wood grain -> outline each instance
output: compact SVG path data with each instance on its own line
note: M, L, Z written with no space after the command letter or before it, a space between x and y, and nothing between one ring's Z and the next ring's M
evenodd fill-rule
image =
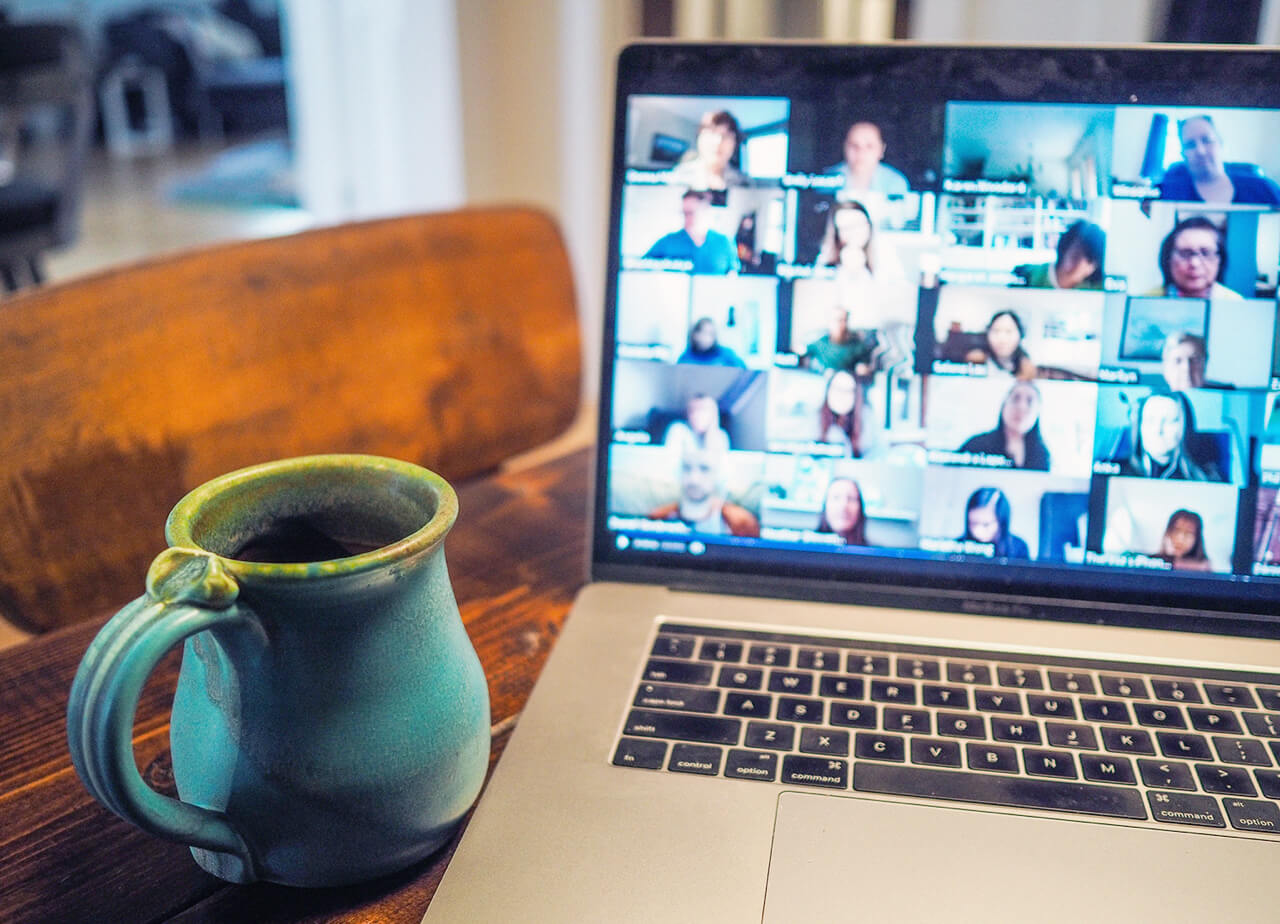
M235 243L163 258L15 297L0 308L0 558L0 614L25 630L44 631L113 610L139 593L146 565L164 545L161 528L168 510L188 490L216 475L263 460L319 452L369 452L416 461L456 481L495 468L504 458L552 439L574 420L580 389L579 339L571 273L562 241L551 219L535 211L514 208L468 210L324 228L286 237Z
M0 922L184 922L418 922L425 910L456 844L400 874L354 888L305 890L270 885L230 886L200 871L184 847L142 834L93 801L72 771L65 741L66 698L78 661L101 623L101 619L48 633L0 654L0 918ZM487 673L494 721L507 727L522 709L585 574L586 505L589 453L582 451L534 468L459 484L461 516L445 547L463 619ZM135 756L153 782L165 782L169 711L178 662L172 655L152 679L140 702L135 733ZM509 730L494 737L490 769L505 748Z

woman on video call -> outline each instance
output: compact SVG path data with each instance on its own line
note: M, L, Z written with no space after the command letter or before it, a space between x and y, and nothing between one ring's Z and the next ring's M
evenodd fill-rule
M1171 515L1163 535L1159 552L1154 556L1169 562L1177 570L1209 571L1212 567L1205 550L1203 535L1203 522L1199 514L1185 509L1178 509Z
M966 356L966 361L975 364L986 364L989 369L1001 371L1016 378L1025 380L1035 378L1036 368L1023 346L1025 331L1022 321L1014 311L1006 309L995 313L987 324L983 347L970 351Z
M1000 456L1009 459L1013 467L1047 472L1050 465L1050 454L1040 433L1039 416L1042 401L1039 390L1030 381L1016 381L1002 402L996 428L969 438L960 448L960 452Z
M965 533L960 540L986 543L992 545L995 558L1007 558L1028 559L1030 555L1027 543L1021 538L1011 533L1009 526L1011 508L1007 497L1000 489L993 487L981 487L971 494L966 505Z
M1225 480L1212 463L1197 461L1189 452L1188 443L1195 430L1189 401L1181 392L1154 392L1139 403L1132 441L1132 450L1127 457L1118 460L1121 474L1142 477L1172 480L1214 481Z
M823 510L819 522L818 533L834 533L840 536L847 545L866 545L865 526L865 515L860 488L854 480L847 478L835 478L829 484L825 493Z
M844 456L860 457L862 453L862 433L861 420L863 407L862 390L853 374L846 370L837 370L829 375L826 382L818 423L818 442L844 447Z
M1222 233L1212 221L1202 216L1192 216L1178 222L1163 240L1159 252L1159 263L1163 279L1163 286L1146 294L1152 295L1227 300L1240 300L1242 296L1221 283L1227 264L1225 245Z

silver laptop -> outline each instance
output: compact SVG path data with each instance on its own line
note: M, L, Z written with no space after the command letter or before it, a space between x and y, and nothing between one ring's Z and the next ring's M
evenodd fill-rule
M1280 54L1264 50L649 45L630 47L619 58L598 466L591 534L593 581L582 593L426 916L433 921L1071 920L1264 920L1278 916L1273 877L1280 855L1280 367L1276 353L1280 217Z

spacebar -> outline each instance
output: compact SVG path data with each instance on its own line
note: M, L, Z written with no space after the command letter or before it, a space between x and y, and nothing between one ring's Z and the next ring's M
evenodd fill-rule
M953 772L859 761L854 767L853 788L859 791L1058 811L1141 819L1148 817L1140 796L1135 790L1062 781L1032 779L983 773Z

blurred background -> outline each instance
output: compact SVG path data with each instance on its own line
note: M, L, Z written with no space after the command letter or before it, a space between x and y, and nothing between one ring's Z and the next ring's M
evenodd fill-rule
M641 37L757 40L775 38L874 42L898 37L930 41L1179 42L1280 42L1280 0L764 0L0 0L0 272L5 290L59 280L171 250L222 240L284 234L318 224L491 202L527 202L558 216L574 259L587 355L586 382L595 380L603 284L613 57L625 43Z

